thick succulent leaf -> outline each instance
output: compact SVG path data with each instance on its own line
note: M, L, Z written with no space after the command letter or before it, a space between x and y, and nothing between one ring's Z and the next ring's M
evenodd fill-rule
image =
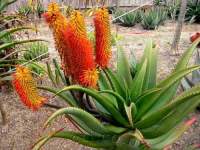
M147 68L146 72L145 79L143 87L143 90L146 90L152 88L156 86L156 82L157 68L157 48L153 47L155 46L152 40L149 40L147 43L147 45L145 49L145 53L144 54L147 60Z
M181 79L182 78L188 74L195 70L198 70L200 67L200 66L193 66L173 73L169 76L167 80L161 84L160 84L156 87L161 88L163 89L149 101L148 102L146 106L147 108L148 106L148 112L142 117L145 117L145 115L149 114L158 110L162 107L167 103L169 103L172 99L174 95L174 94L171 93L176 93L177 87L175 86Z
M55 118L61 115L65 114L69 116L72 116L72 120L74 116L75 117L76 117L75 121L77 121L78 118L81 122L82 123L83 123L89 128L83 129L86 130L88 129L93 130L93 132L96 132L100 134L100 135L103 134L103 136L106 135L113 134L113 132L112 132L105 127L104 126L103 124L92 115L89 113L81 109L73 107L67 107L69 108L64 108L60 109L51 115L48 119L45 124L45 126L52 122ZM78 124L80 124L79 122Z
M174 128L170 130L170 131L163 135L157 138L149 140L146 141L149 143L150 143L151 147L152 148L156 150L156 149L161 150L159 149L163 149L163 147L165 147L173 143L188 129L195 120L190 120L189 122L183 123L182 123Z
M100 70L98 83L100 90L111 90L112 89L108 80L102 70L101 72Z
M140 70L137 72L135 78L133 80L131 88L131 100L132 102L136 101L136 98L141 95L143 90L141 89L143 89L143 85L145 80L146 68L147 70L146 66L147 68L147 61L146 58L143 62L143 63Z
M15 27L17 28L12 28L5 30L1 31L0 34L0 39L2 39L2 38L14 33L22 30L28 29L37 30L35 28L31 27Z
M117 61L117 72L121 78L122 77L123 77L123 81L124 79L125 81L129 88L130 88L132 80L130 69L130 66L127 58L122 48L123 47L119 47L118 45L117 49L117 53L118 51L117 56L118 56Z
M106 139L107 138L101 138L78 133L67 131L61 131L54 134L51 134L44 137L37 143L36 144L33 148L33 150L37 150L41 149L42 146L51 139L54 138L59 138L68 139L83 145L90 147L97 148L101 148L112 149L115 145L114 141L111 140L114 138L110 137Z
M194 110L196 106L200 103L199 95L191 98L190 99L190 100L186 102L181 104L168 115L161 120L155 125L151 127L144 129L139 130L141 131L145 138L149 138L149 139L158 137L168 132L169 131L181 122L190 112Z
M200 41L200 38L198 39L194 42L192 43L191 47L190 47L187 49L179 60L179 61L176 66L174 72L176 72L176 71L184 69L187 65L194 52L196 49L196 48Z
M73 86L69 86L64 88L57 93L58 94L59 94L65 91L74 90L80 91L85 93L94 98L94 100L95 100L105 108L105 110L112 114L113 118L121 124L125 126L128 126L128 123L116 108L115 108L113 103L111 103L111 101L106 97L102 95L98 95L100 94L95 90L93 89L89 89L81 87L76 85L71 85Z
M155 124L159 122L161 120L166 116L173 112L175 109L179 108L179 105L181 105L185 103L194 97L199 96L200 96L200 87L194 87L189 90L185 92L176 98L170 103L159 110L155 112L150 114L143 118L139 122L135 124L136 127L141 129L145 128L150 127Z
M53 73L51 69L51 67L49 63L47 61L46 63L48 76L51 81L55 87L57 87L56 80L56 78Z
M117 93L113 91L109 90L101 90L103 91L99 91L99 93L107 93L115 97L116 98L118 107L122 113L124 110L124 105L125 101L123 97L122 97Z
M126 103L124 107L125 107L126 114L130 124L133 128L134 124L134 122L135 116L137 112L137 109L134 103L131 103L130 106L127 106Z
M112 71L113 70L111 70L107 68L107 69L104 70L105 73L108 80L109 81L112 88L115 92L119 93L122 97L126 98L126 89L124 88L125 86L122 81L122 83L120 83L120 78L119 80L120 76L119 78L116 73L115 75Z
M157 88L152 88L154 89L148 90L139 97L136 102L136 106L138 110L137 114L136 115L135 120L137 121L148 111L150 104L151 99L152 99L157 95L160 93L161 89Z
M115 126L108 124L110 125L105 124L104 126L109 130L113 132L111 133L120 134L121 134L127 131L127 128L119 127Z
M57 94L58 98L59 97L66 102L71 106L73 106L77 107L79 105L77 103L69 94L65 93L58 93L59 90L58 89L54 89L49 87L41 86L36 87L39 89L40 89L50 92L54 94Z
M7 43L0 45L0 52L5 49L8 48L12 47L16 45L27 43L39 41L44 41L46 40L38 39L34 39L32 40L27 40L15 41Z
M119 137L116 143L118 144L116 145L124 144L122 143L126 144L130 144L130 141L134 139L138 140L141 144L145 145L145 147L149 147L149 145L141 133L138 129L134 129L136 130L130 131L125 133L120 136ZM134 149L133 146L132 149Z
M59 75L62 80L62 82L66 85L67 82L66 81L64 74L61 70L61 69L56 60L57 59L53 59L53 62L56 69Z

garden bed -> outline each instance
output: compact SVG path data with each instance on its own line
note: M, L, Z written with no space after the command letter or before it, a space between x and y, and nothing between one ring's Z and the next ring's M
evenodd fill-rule
M25 150L30 149L33 145L44 133L43 125L47 118L56 110L49 108L42 107L39 111L33 112L22 105L17 96L15 92L7 92L0 95L3 102L6 113L7 119L7 124L4 126L0 125L0 150ZM141 57L145 45L145 41L149 38L152 38L159 47L159 58L158 71L159 73L158 80L166 76L170 72L173 67L173 64L179 56L172 56L173 52L170 51L170 44L172 41L175 28L175 23L167 22L165 26L160 26L158 30L150 31L143 30L140 26L130 28L122 27L113 24L112 28L114 32L116 27L118 28L118 32L122 37L119 43L123 47L127 54L131 54L133 52L135 55L137 60ZM197 116L197 122L183 135L181 139L174 144L172 149L176 150L180 150L185 149L194 144L199 144L200 138L200 113L194 113L190 116ZM53 140L43 147L44 150L65 150L63 149L72 150L79 150L89 149L69 141L63 140ZM193 33L200 29L200 25L185 25L182 34L179 47L180 54L190 45L189 36ZM42 23L38 24L40 31L39 36L49 41L49 49L50 57L55 58L59 58L53 44L53 38L47 26ZM63 118L59 118L55 123L53 123L51 128L45 130L45 133L48 133L63 128L70 130L75 130L75 127L68 121ZM113 48L113 58L111 64L115 66L114 61L116 58L116 48ZM60 106L64 106L64 103L58 100L51 102ZM47 78L43 78L43 83L48 84ZM43 94L48 97L51 95ZM131 55L128 55L130 58L131 60Z

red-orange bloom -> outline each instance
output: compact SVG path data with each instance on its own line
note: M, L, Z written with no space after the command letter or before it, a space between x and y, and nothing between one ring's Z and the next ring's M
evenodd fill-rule
M193 42L199 38L200 38L200 32L198 32L194 34L190 37L190 41ZM198 44L198 47L200 47L200 44Z
M22 102L31 109L34 110L36 110L41 107L46 100L46 98L40 96L38 90L36 86L36 83L33 78L31 74L31 72L28 68L21 66L17 66L16 69L16 73L13 74L13 86L18 94Z
M98 78L98 74L93 56L93 49L92 44L87 37L86 28L85 24L84 19L80 12L76 11L71 14L67 29L64 33L64 41L68 46L71 55L71 59L70 60L73 65L71 72L72 72L72 79L76 82L84 86L95 87L97 83Z
M104 8L101 8L97 10L94 15L95 34L96 38L96 60L97 64L103 68L107 67L111 56L111 35L109 19L109 15L108 10Z
M43 15L46 21L53 32L53 37L54 35L56 49L58 50L59 54L61 59L62 67L66 75L70 75L71 74L69 70L70 70L70 55L68 51L68 49L66 43L63 42L63 31L66 30L67 24L67 20L65 16L61 14L59 7L57 3L56 3L53 2L48 5L48 11L45 13Z

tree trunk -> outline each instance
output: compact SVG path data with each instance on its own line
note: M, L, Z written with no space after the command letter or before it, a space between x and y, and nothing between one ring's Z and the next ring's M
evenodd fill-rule
M181 6L179 15L177 24L174 36L173 42L171 46L171 48L175 53L176 55L178 51L178 46L180 39L182 29L185 17L187 4L187 0L181 0Z
M116 8L119 9L119 0L116 0Z

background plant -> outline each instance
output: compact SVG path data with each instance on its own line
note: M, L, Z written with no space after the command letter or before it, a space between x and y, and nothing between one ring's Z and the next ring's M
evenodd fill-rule
M153 9L149 11L145 13L146 12L141 12L141 19L142 19L141 23L144 29L151 30L152 30L156 29L159 25L165 23L163 22L167 19L167 15L166 11L165 11L162 9Z
M37 61L41 60L48 57L49 53L48 55L48 47L46 43L42 42L35 42L33 43L29 43L24 46L25 51L26 50L23 55L24 59L28 61L28 60L32 60L33 59ZM39 57L40 56L42 57Z
M186 20L187 21L193 22L200 23L200 1L198 0L189 0L187 5Z

